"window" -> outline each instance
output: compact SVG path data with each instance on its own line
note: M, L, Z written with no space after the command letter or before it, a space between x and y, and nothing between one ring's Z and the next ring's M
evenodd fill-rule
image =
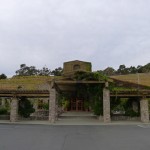
M79 70L80 69L80 65L77 64L73 66L73 70Z

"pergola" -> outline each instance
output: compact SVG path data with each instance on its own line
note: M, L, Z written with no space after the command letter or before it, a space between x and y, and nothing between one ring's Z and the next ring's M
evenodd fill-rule
M36 98L38 97L49 98L49 120L52 124L53 123L57 120L58 114L57 98L57 94L61 92L72 92L76 90L76 88L75 88L77 84L102 84L103 86L103 115L104 121L105 123L109 123L111 121L110 112L110 97L119 97L123 98L136 97L140 98L140 105L141 117L141 121L145 123L149 122L149 117L148 102L147 98L150 98L150 90L145 90L129 91L125 91L113 92L109 90L108 85L109 87L108 82L102 81L84 81L64 80L57 80L53 79L55 80L49 81L47 82L49 86L49 89L45 90L25 90L21 89L13 90L0 90L0 97L9 97L11 98L11 102L10 121L12 122L16 122L18 119L18 97L27 96L25 97L31 98L35 97Z

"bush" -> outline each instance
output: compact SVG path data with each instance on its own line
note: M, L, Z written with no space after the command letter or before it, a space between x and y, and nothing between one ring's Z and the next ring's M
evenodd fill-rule
M42 106L43 109L45 110L49 110L49 103L44 103Z
M139 117L140 115L140 113L138 112L133 111L132 109L129 109L125 111L125 116L135 117Z
M62 106L64 110L67 110L69 106L70 102L69 104L69 101L64 99L62 102Z
M8 114L8 112L6 108L0 108L0 115L4 115Z
M94 104L93 109L94 114L100 116L98 115L103 115L103 105L102 101L98 101Z
M33 106L29 100L25 97L21 97L21 100L19 102L19 115L26 118L30 117L30 114L34 112L35 110L33 107Z

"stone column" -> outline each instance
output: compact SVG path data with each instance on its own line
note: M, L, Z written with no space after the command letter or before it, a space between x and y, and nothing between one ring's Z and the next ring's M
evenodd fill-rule
M18 119L18 99L16 98L12 98L11 103L10 117L10 121L12 122L16 122Z
M105 88L103 90L103 115L104 121L105 123L109 123L111 121L110 112L110 93L109 89Z
M56 111L56 92L55 88L51 88L50 91L49 104L49 120L51 123L55 123L56 119L56 114L57 116Z
M149 121L149 114L148 101L147 99L142 99L140 102L141 118L141 121L144 123L148 123Z

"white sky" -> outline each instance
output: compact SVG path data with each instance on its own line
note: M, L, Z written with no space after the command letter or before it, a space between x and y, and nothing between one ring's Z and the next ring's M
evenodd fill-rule
M0 74L4 73L8 76L14 75L15 71L19 69L20 65L24 63L29 66L33 65L41 69L45 64L48 68L53 69L60 66L62 67L64 61L77 60L88 61L92 62L93 70L97 70L104 69L109 66L113 67L117 69L119 65L124 64L128 67L132 65L136 66L139 65L144 65L150 62L150 0L0 0Z

